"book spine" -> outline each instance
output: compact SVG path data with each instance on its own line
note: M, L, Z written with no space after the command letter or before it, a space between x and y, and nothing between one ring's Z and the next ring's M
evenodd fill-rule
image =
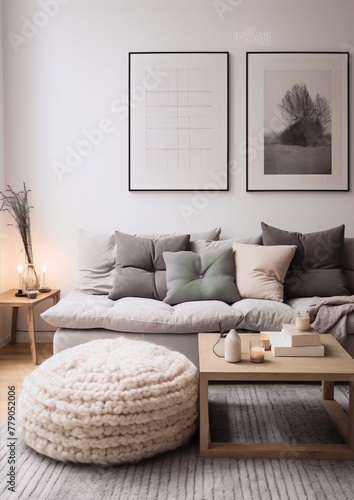
M305 336L300 334L299 335L290 333L286 329L282 328L284 329L282 331L285 339L289 345L293 347L312 346L316 346L320 345L320 340L318 335L316 334L309 334Z
M299 357L303 356L314 357L324 356L324 345L319 345L317 346L303 346L299 347L281 346L272 346L272 352L274 356L280 356L287 357L285 356L293 357L297 356Z

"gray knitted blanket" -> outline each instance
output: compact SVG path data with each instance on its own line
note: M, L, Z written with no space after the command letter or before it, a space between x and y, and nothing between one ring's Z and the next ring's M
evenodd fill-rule
M349 296L335 296L327 298L315 297L309 308L310 322L312 327L320 333L330 333L342 344L345 342L347 334L346 323L347 319L347 315L354 311L354 295Z

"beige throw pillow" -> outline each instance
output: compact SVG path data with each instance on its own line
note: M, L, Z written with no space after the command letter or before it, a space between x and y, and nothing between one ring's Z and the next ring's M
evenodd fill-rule
M278 301L283 301L283 282L289 266L297 248L296 245L285 245L267 246L237 243L233 243L233 248L235 255L236 283L240 296L244 298L264 299Z

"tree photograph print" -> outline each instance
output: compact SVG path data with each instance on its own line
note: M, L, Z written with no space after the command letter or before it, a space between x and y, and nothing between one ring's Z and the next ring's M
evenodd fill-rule
M349 52L246 52L247 91L246 100L246 191L349 191Z
M264 174L302 174L331 174L332 163L331 134L331 75L329 71L299 72L288 72L266 71L265 76L265 99L264 150ZM267 124L268 118L276 108L279 112L276 130L272 130L270 120ZM279 125L280 116L283 123L283 130Z

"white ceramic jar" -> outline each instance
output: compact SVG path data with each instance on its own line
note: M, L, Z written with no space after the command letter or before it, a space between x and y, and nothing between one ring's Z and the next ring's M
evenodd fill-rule
M225 353L225 360L229 362L241 362L241 340L238 334L235 329L231 329L227 335L225 339L225 345L224 349Z

